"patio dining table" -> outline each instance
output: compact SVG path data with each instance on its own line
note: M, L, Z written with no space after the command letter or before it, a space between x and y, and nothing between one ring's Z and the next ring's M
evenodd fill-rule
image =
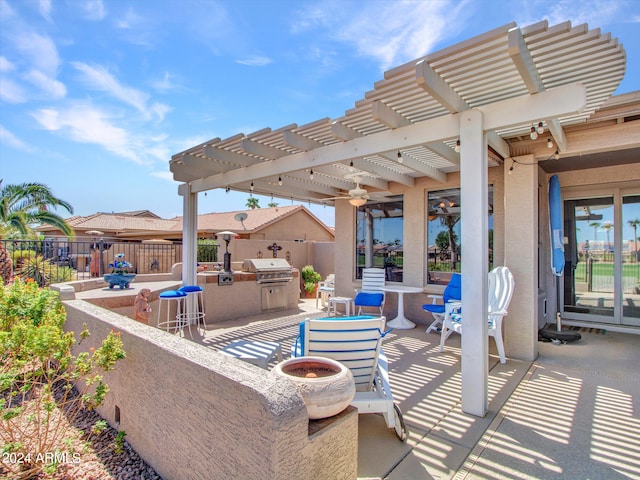
M415 328L416 324L407 318L404 313L404 293L422 293L424 288L399 285L385 285L382 289L386 292L398 293L398 301L397 316L386 324L393 329L410 329Z

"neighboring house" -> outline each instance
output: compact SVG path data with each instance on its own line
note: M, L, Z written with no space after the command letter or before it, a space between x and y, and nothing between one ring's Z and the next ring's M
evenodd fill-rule
M216 239L216 233L223 231L232 231L237 235L228 247L234 261L241 261L247 258L268 257L275 255L286 259L299 270L306 264L311 264L324 276L333 273L333 260L335 231L326 225L302 205L293 206L261 208L239 211L203 214L198 216L198 239ZM89 248L101 240L109 247L124 243L144 243L147 249L158 251L164 248L152 246L170 243L182 243L183 226L181 217L163 219L148 210L143 211L112 213L98 213L87 216L74 216L67 220L76 233L76 241L87 242L68 249L66 239L55 227L41 226L36 229L48 239L58 240L57 247L67 248L67 254L73 258L73 265L83 270L88 263ZM114 251L126 251L129 261L134 264L138 273L149 273L153 270L149 262L138 261L139 249L126 246L105 251L103 262L105 266L111 260ZM164 246L172 252L160 261L162 271L169 269L173 263L181 261L182 249L177 247Z
M335 237L334 230L326 225L301 204L296 206L258 208L249 210L203 214L198 216L198 239L215 238L215 234L222 231L234 231L239 239L286 241L306 241L333 242ZM74 230L78 239L91 241L98 236L114 240L136 241L154 239L160 239L181 242L183 233L182 216L164 220L148 210L130 212L108 213L102 212L87 216L72 216L66 221ZM61 231L49 226L41 226L36 229L47 237L62 237Z
M337 295L352 295L363 266L380 265L379 251L394 261L396 283L424 289L424 294L405 295L405 310L413 319L428 321L420 305L429 301L427 294L443 292L441 269L462 270L466 337L462 354L462 410L483 417L487 404L487 340L480 334L486 330L487 272L491 265L507 265L515 275L515 290L504 329L507 357L532 361L538 356L538 328L545 322L554 322L557 312L574 324L640 333L640 299L626 281L634 275L621 254L631 238L628 225L640 215L640 91L612 97L628 68L624 48L612 34L569 22L551 26L545 21L524 27L511 23L389 70L344 116L297 125L294 118L285 128L263 128L252 134L240 134L199 144L173 156L170 165L186 213L195 209L199 192L223 188L336 205L335 279ZM564 234L566 267L561 278L551 272L547 189L551 175L558 173L564 204ZM599 236L615 249L607 267L596 272L576 245L592 232L589 221L609 225ZM601 291L590 291L588 273L601 277ZM184 238L196 238L196 225L184 223ZM395 294L390 294L386 314L394 315ZM188 266L182 279L192 282L196 272Z

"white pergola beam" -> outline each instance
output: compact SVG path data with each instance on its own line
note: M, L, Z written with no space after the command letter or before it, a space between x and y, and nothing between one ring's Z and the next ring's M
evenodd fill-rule
M447 174L440 170L436 168L423 163L415 159L411 154L407 153L402 153L403 161L403 165L431 178L442 183L446 183L447 179Z
M337 121L334 121L331 126L331 132L334 137L347 141L364 136L364 135L357 131Z
M567 148L567 142L566 137L564 131L557 117L552 119L547 119L546 122L549 132L555 141L558 150L561 152L565 151Z
M459 166L460 162L460 157L458 153L454 150L444 143L440 142L432 142L424 146L431 151L450 162L452 165Z
M381 101L376 101L372 103L372 117L374 120L384 124L389 128L396 129L407 126L412 124L412 122L398 113Z
M487 132L487 141L488 145L496 151L500 155L504 158L511 156L509 145L505 140L493 131L489 131L491 132Z
M203 148L204 153L207 157L212 158L228 163L241 166L247 166L252 165L260 161L254 157L249 156L210 145L208 145Z
M312 150L324 146L322 143L304 136L291 131L285 131L283 134L283 138L286 143L296 148L301 150L306 151Z
M201 171L201 176L206 175L206 176L221 172L220 165L213 162L211 160L193 155L186 154L181 157L183 164L198 170Z
M424 59L416 64L416 83L434 98L451 113L457 113L468 109L469 107L465 101L460 97Z
M269 159L277 159L289 155L286 151L257 142L247 138L243 138L241 142L242 149L248 153L260 156Z
M538 93L545 90L543 83L538 73L535 63L525 42L522 32L518 29L513 29L508 32L508 52L515 66L526 85L530 93Z
M395 149L402 150L434 142L459 137L458 114L450 114L414 124L398 129L384 131L337 144L329 145L307 152L292 154L270 162L262 162L242 169L238 169L193 181L191 186L194 191L203 191L253 179L267 177L307 168L348 161L375 155ZM483 113L485 131L492 131L532 122L535 119L546 118L574 114L583 110L586 103L586 88L580 84L571 84L537 94L516 97L477 108Z

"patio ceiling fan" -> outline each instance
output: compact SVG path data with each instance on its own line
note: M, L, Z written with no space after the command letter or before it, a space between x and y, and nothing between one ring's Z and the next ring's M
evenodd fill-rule
M355 188L348 191L348 195L344 196L334 197L329 198L326 200L349 199L350 204L357 207L361 206L365 204L369 198L368 191L360 186L361 179L361 175L351 175L351 179L355 182L356 186Z

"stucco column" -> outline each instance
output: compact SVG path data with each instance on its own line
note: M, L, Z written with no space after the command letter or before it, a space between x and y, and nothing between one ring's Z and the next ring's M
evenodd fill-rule
M508 158L504 165L505 193L505 265L508 266L514 276L515 286L512 300L508 309L508 314L503 323L503 334L506 356L529 361L534 360L538 356L537 340L538 318L538 203L538 166L533 154L514 158L518 163L513 164ZM539 195L546 195L544 188Z
M183 230L182 277L183 285L196 285L197 279L197 266L196 268L197 257L197 193L191 192L188 184L182 184L179 188L179 193L183 198Z
M487 318L488 304L487 300L488 268L488 170L487 141L483 129L483 114L478 109L464 111L460 116L461 211L462 279L462 304L464 319L463 335L461 340L462 350L462 410L467 413L482 417L486 414L488 403L488 367Z

